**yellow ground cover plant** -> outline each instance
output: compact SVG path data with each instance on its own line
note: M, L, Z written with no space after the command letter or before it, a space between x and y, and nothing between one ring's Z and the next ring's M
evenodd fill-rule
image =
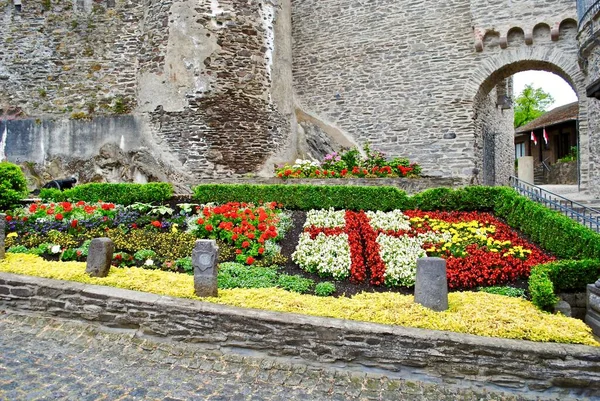
M344 297L337 298L302 295L279 289L245 289L219 290L219 298L205 298L204 301L234 306L295 313L428 329L451 331L486 336L536 341L580 344L600 346L591 333L591 329L579 320L541 312L526 300L479 292L454 292L449 294L449 310L444 312L434 312L413 302L413 297L394 293L362 293L350 298ZM34 255L9 253L0 263L0 271L56 279L103 285L176 297L200 299L193 294L193 276L157 270L149 270L138 268L113 268L107 278L93 278L85 275L85 264L80 262L51 262Z

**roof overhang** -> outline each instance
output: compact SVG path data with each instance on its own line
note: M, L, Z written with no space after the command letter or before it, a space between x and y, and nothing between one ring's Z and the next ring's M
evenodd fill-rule
M587 97L599 99L600 101L600 78L598 78L598 79L586 88Z

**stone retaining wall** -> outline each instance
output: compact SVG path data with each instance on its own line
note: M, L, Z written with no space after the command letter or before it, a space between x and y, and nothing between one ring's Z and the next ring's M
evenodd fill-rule
M493 387L520 393L531 392L541 395L557 394L584 397L600 397L600 353L597 348L577 345L549 344L491 338L447 332L435 331L231 307L190 300L173 298L126 290L10 274L0 272L0 307L29 311L39 311L59 317L82 319L117 328L138 328L145 335L161 337L176 341L202 343L216 348L253 350L265 352L275 356L302 358L309 362L335 363L339 367L365 366L386 371L398 372L404 377L433 382Z

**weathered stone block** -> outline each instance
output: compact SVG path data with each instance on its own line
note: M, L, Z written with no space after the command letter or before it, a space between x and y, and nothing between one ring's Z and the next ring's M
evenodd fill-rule
M215 240L197 240L192 253L192 264L194 271L194 286L196 295L203 297L216 297L218 293L217 284L217 274L218 248Z
M571 317L572 313L571 306L567 301L561 300L554 306L554 312L557 313L559 312L565 316L570 317Z
M593 332L596 336L600 336L600 286L598 286L600 279L594 284L589 284L587 287L587 312L585 318L585 322L591 327Z
M0 259L3 259L5 255L5 241L6 221L6 215L0 213Z
M86 273L93 277L105 277L108 275L110 268L113 254L115 249L114 244L109 238L96 238L91 241L86 266Z
M448 289L447 282L446 263L445 259L439 258L430 258L426 257L417 259L417 268L415 290L415 302L420 304L435 311L443 311L448 309Z

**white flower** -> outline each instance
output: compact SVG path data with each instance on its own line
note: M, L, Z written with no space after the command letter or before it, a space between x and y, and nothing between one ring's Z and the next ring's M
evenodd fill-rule
M53 245L50 249L51 253L56 254L61 252L61 248L60 245Z
M146 266L152 266L154 265L154 261L151 259L147 259L144 264Z
M303 269L309 272L317 273L322 276L328 276L337 279L342 279L349 276L351 263L350 250L347 233L333 236L322 233L318 234L313 241L308 233L302 233L296 250L292 255L292 260L298 264Z
M386 265L385 280L386 284L392 286L411 286L415 284L417 259L426 256L426 252L422 248L424 238L403 236L398 238L382 234L376 239L380 246L380 256Z
M375 211L377 212L367 211L366 214L369 217L371 226L376 230L380 229L388 231L389 230L395 231L404 230L410 230L410 224L409 220L407 216L403 214L401 210L394 210L390 212Z
M306 217L306 221L304 225L304 228L312 226L327 228L340 228L345 226L345 210L335 211L331 207L329 209L313 210L308 211Z

